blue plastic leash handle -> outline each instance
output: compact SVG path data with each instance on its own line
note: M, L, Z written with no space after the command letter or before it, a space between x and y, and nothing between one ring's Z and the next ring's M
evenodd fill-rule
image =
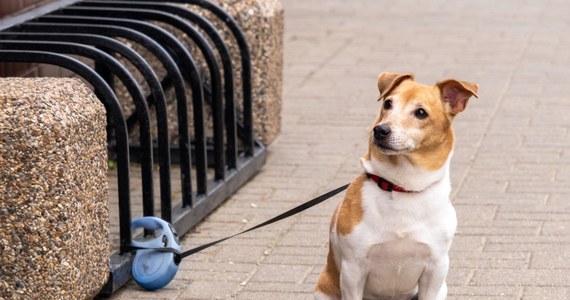
M144 217L133 220L131 226L132 230L141 227L150 230L162 230L162 234L154 239L142 242L140 241L132 241L131 250L136 250L136 254L132 266L132 276L139 285L145 289L151 291L159 289L167 285L174 277L178 269L180 261L186 257L234 237L268 225L289 217L316 205L346 189L350 185L347 184L299 205L283 213L253 227L235 234L220 239L191 249L184 252L180 252L180 245L175 231L169 223L157 217Z
M178 270L180 260L176 252L180 252L180 246L176 232L168 222L156 217L143 217L132 220L131 229L134 230L141 227L148 230L161 230L161 233L156 237L152 239L144 241L132 241L133 248L141 248L135 252L136 254L132 264L132 275L137 284L147 290L151 291L160 289L168 284L174 277ZM167 251L159 251L162 247Z

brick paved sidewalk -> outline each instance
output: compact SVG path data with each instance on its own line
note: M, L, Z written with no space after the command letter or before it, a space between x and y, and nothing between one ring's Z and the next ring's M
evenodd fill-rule
M185 249L257 224L317 194L346 183L360 172L359 159L366 147L366 131L378 109L375 77L382 71L410 71L416 73L417 81L430 83L449 77L479 82L480 94L455 121L457 143L452 167L453 199L458 213L459 227L451 252L451 269L448 279L450 299L570 299L570 42L569 1L469 1L283 0L286 12L285 51L285 92L282 135L269 147L269 157L263 171L216 211L191 234L182 239ZM300 215L267 228L229 241L185 260L175 280L163 290L149 294L132 283L115 295L114 299L200 299L223 298L254 299L311 299L314 282L325 260L329 219L340 196Z

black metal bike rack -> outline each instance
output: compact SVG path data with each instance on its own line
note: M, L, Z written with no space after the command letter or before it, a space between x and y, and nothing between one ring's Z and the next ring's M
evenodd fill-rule
M170 0L166 1L140 0L60 0L15 17L0 21L0 61L49 64L68 69L89 82L107 111L109 149L116 154L119 208L120 249L111 255L110 278L101 295L110 295L130 279L131 255L127 250L132 240L131 221L130 164L134 157L141 164L143 216L154 216L153 161L157 159L159 170L160 204L161 218L169 221L180 234L184 234L255 174L265 162L266 151L263 145L253 138L251 64L246 40L235 20L217 5L204 0ZM241 114L237 114L232 63L228 47L215 25L187 7L199 7L208 11L218 18L234 36L240 54L243 106ZM156 23L166 24L184 33L199 50L207 65L209 84L203 81L196 60L180 40ZM114 76L124 85L135 106L135 112L129 116L124 115L114 88ZM146 60L132 48L124 44L124 40L139 45L154 56L162 65L167 74L160 79ZM172 162L179 163L181 192L179 203L173 203L171 169ZM165 90L171 86L174 90L177 112L177 120L168 120ZM118 56L132 64L151 91L146 96L134 76L119 60ZM212 108L213 136L206 136L204 112L206 105ZM178 122L178 145L172 145L169 141L168 122ZM128 135L136 123L139 129L139 145L130 145ZM153 144L150 110L153 106L156 112L157 140ZM194 132L190 133L187 107L192 105ZM93 68L77 59L78 55L94 62ZM213 168L213 178L207 179L207 167ZM191 103L187 97L187 89L191 90ZM197 189L192 191L192 179ZM216 59L216 52L220 58L220 64Z

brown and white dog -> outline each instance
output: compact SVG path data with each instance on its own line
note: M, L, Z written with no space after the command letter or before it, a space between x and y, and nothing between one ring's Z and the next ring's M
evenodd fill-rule
M451 125L455 115L464 110L471 95L477 97L478 85L453 79L441 81L432 86L428 86L416 83L412 74L386 73L379 75L378 85L382 107L370 130L368 152L360 159L365 171L351 183L344 199L336 209L331 221L329 251L326 265L316 284L315 299L413 299L417 297L421 300L445 299L447 294L446 278L449 265L448 253L457 223L455 211L449 198L450 192L449 166L454 146L454 135Z

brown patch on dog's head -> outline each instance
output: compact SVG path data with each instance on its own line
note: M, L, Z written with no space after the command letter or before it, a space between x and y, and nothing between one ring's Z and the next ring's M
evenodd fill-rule
M466 107L468 100L471 96L477 97L477 84L451 79L442 81L433 86L428 86L416 83L412 74L382 73L378 79L378 85L382 107L370 131L370 143L369 150L364 159L373 157L381 161L389 160L395 163L397 155L402 155L408 158L413 163L431 170L440 168L446 161L453 147L454 139L451 124L454 117Z

